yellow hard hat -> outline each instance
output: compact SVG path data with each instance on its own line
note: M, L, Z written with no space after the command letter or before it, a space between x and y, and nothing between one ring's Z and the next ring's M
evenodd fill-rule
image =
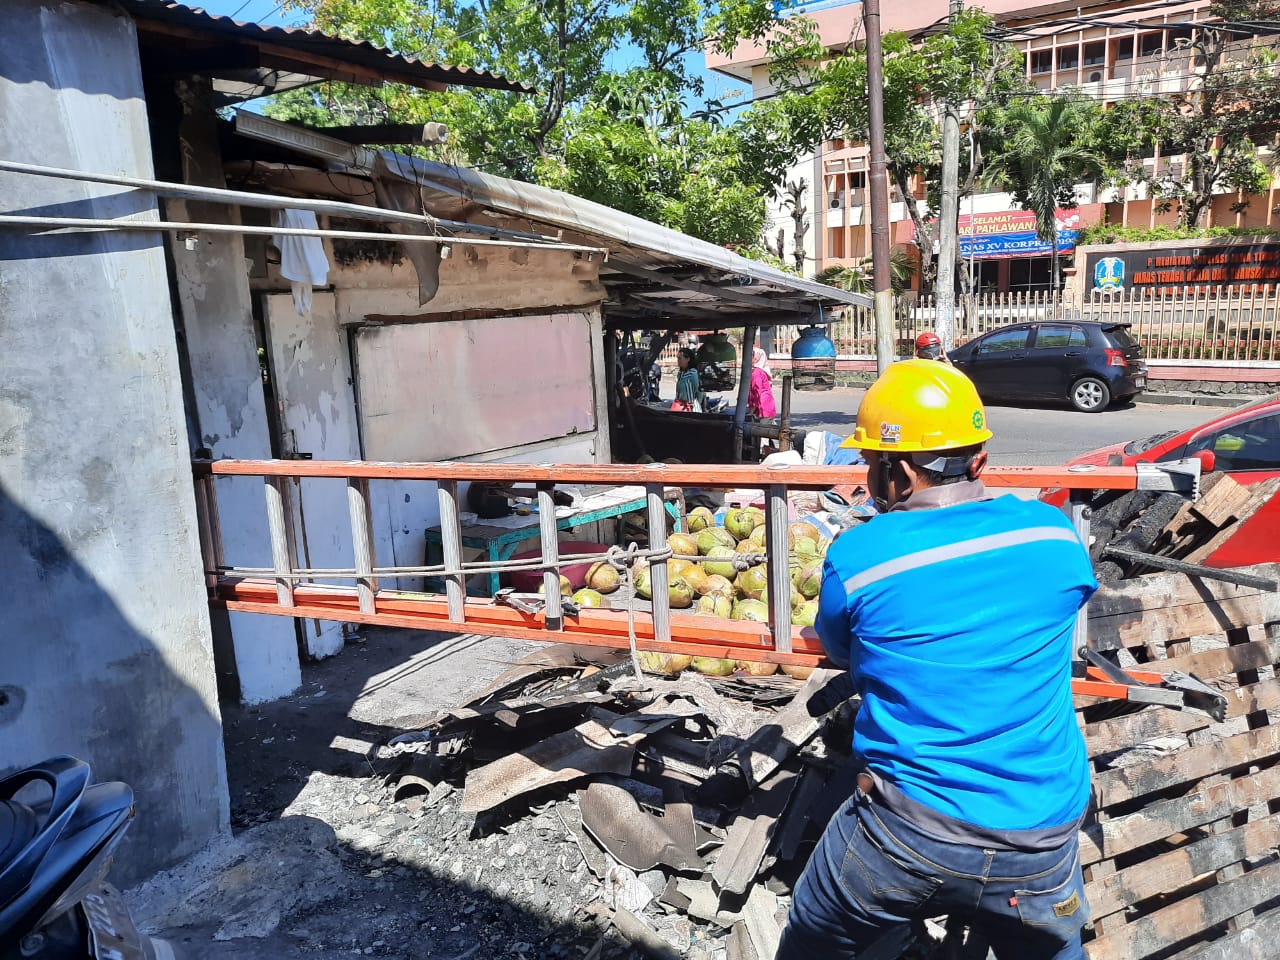
M843 442L842 447L901 453L954 449L982 443L994 436L986 424L985 410L974 386L967 376L953 367L933 360L911 359L892 364L867 391L858 410L855 432Z

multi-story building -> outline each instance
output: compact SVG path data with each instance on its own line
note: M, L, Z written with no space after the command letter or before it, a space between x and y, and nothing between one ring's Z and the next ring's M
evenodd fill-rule
M1111 104L1125 99L1173 94L1195 82L1199 66L1189 45L1196 23L1210 19L1208 0L1153 2L1146 0L1079 0L1030 3L1026 0L986 0L978 5L994 16L1023 55L1028 81L1047 93L1075 89ZM785 180L809 184L806 273L839 264L854 264L869 254L868 147L859 143L833 139L799 160ZM1036 290L1050 287L1050 246L1035 239L1034 218L1003 192L980 192L961 201L960 241L976 290ZM1059 251L1072 251L1077 229L1102 220L1131 227L1176 223L1177 211L1152 200L1144 185L1104 190L1092 184L1079 184L1075 195L1079 206L1062 214L1059 235ZM834 54L860 39L863 7L854 0L800 3L796 12L814 19L824 46ZM754 99L774 92L763 46L742 44L728 57L707 51L708 68L750 83ZM1208 214L1208 225L1271 226L1277 218L1274 186L1267 196L1243 197L1232 193L1218 197ZM882 30L920 37L946 20L948 0L920 0L883 6ZM891 187L891 243L912 243L915 230L896 188ZM771 231L786 230L790 249L793 218L780 193L771 206ZM1142 160L1151 172L1180 171L1182 156L1162 156L1158 147ZM924 199L924 184L917 179L913 184L917 198Z

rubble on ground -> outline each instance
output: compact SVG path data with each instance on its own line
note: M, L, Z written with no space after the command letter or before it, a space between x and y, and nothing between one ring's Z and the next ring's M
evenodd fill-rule
M585 921L630 943L642 956L741 959L773 957L792 886L830 815L853 791L854 762L848 752L852 689L844 672L817 670L805 681L787 677L636 676L629 655L559 645L537 650L459 708L443 711L377 749L371 760L384 778L380 797L387 817L413 826L387 838L385 856L417 858L469 884L485 882L494 893L558 924ZM546 943L531 955L550 956Z

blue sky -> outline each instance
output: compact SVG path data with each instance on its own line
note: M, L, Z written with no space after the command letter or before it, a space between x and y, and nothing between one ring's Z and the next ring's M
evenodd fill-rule
M298 26L305 20L295 11L282 11L278 0L183 0L189 5L202 7L212 14L232 16L239 20L256 22L276 26ZM705 70L705 63L701 54L696 53L689 56L689 65L703 76L706 87L707 98L718 98L725 101L742 99L749 92L744 82ZM609 67L614 70L624 70L638 59L636 51L623 49L610 56Z

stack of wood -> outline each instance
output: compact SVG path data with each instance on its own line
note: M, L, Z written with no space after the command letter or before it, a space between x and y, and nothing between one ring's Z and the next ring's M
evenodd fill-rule
M1280 490L1280 477L1245 487L1227 473L1213 473L1203 477L1199 498L1191 502L1177 494L1158 494L1142 491L1127 492L1094 507L1091 552L1100 581L1120 580L1152 572L1157 567L1113 555L1116 550L1132 551L1195 564L1203 563L1236 534L1249 519Z

